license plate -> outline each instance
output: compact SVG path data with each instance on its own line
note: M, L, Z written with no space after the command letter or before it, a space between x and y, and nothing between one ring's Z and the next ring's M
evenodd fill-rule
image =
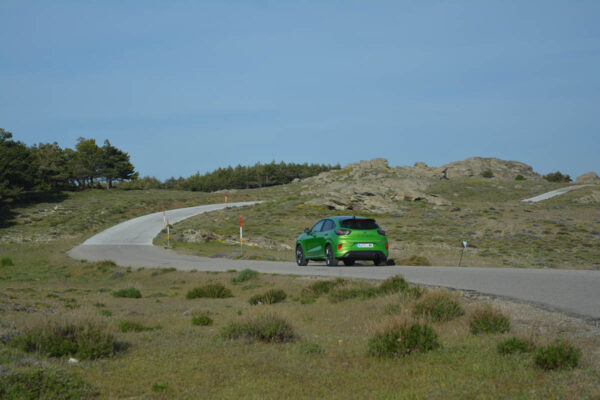
M373 243L357 243L356 246L358 248L373 248Z

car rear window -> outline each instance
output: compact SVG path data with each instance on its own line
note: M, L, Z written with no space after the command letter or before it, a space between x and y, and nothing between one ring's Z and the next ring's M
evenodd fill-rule
M362 230L368 230L377 229L380 227L376 223L374 219L367 219L355 218L357 219L351 218L353 219L346 219L341 221L340 224L343 228Z

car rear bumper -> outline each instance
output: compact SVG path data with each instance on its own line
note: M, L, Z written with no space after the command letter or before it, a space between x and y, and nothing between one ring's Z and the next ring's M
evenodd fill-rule
M385 252L376 250L361 250L359 251L349 251L340 255L335 255L340 259L369 260L383 259L387 259L387 255Z

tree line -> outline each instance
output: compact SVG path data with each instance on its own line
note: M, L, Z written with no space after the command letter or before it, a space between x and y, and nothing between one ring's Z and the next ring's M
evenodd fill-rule
M56 143L41 143L37 145L28 146L21 142L13 140L12 133L0 128L0 200L13 199L31 192L58 192L62 190L72 190L96 187L101 184L110 189L115 182L134 179L138 176L130 160L129 154L111 145L109 140L105 140L103 146L98 146L94 139L79 138L74 149L67 148L63 149Z
M304 163L303 164L279 162L272 161L271 163L263 164L259 162L252 166L241 166L221 168L205 174L197 173L187 178L176 178L172 177L162 182L154 177L145 177L138 179L119 183L118 187L122 189L170 189L209 192L230 189L244 189L265 187L290 183L296 178L301 179L316 175L320 173L334 169L340 169L340 165Z

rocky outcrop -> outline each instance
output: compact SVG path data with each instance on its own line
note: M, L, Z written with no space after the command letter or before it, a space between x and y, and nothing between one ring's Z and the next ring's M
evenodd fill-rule
M484 172L490 170L495 178L514 178L519 175L528 178L540 178L530 166L516 161L505 161L494 158L483 158L475 157L463 161L451 163L440 167L430 167L422 162L416 162L414 166L390 167L387 160L380 158L349 164L343 169L325 172L317 176L308 178L301 181L315 198L307 203L325 206L331 209L358 211L396 215L402 214L402 202L411 201L423 201L439 206L451 205L449 201L428 191L429 187L439 180L475 177L481 177Z
M600 177L594 172L589 172L584 174L577 177L576 182L576 183L581 184L600 184Z

